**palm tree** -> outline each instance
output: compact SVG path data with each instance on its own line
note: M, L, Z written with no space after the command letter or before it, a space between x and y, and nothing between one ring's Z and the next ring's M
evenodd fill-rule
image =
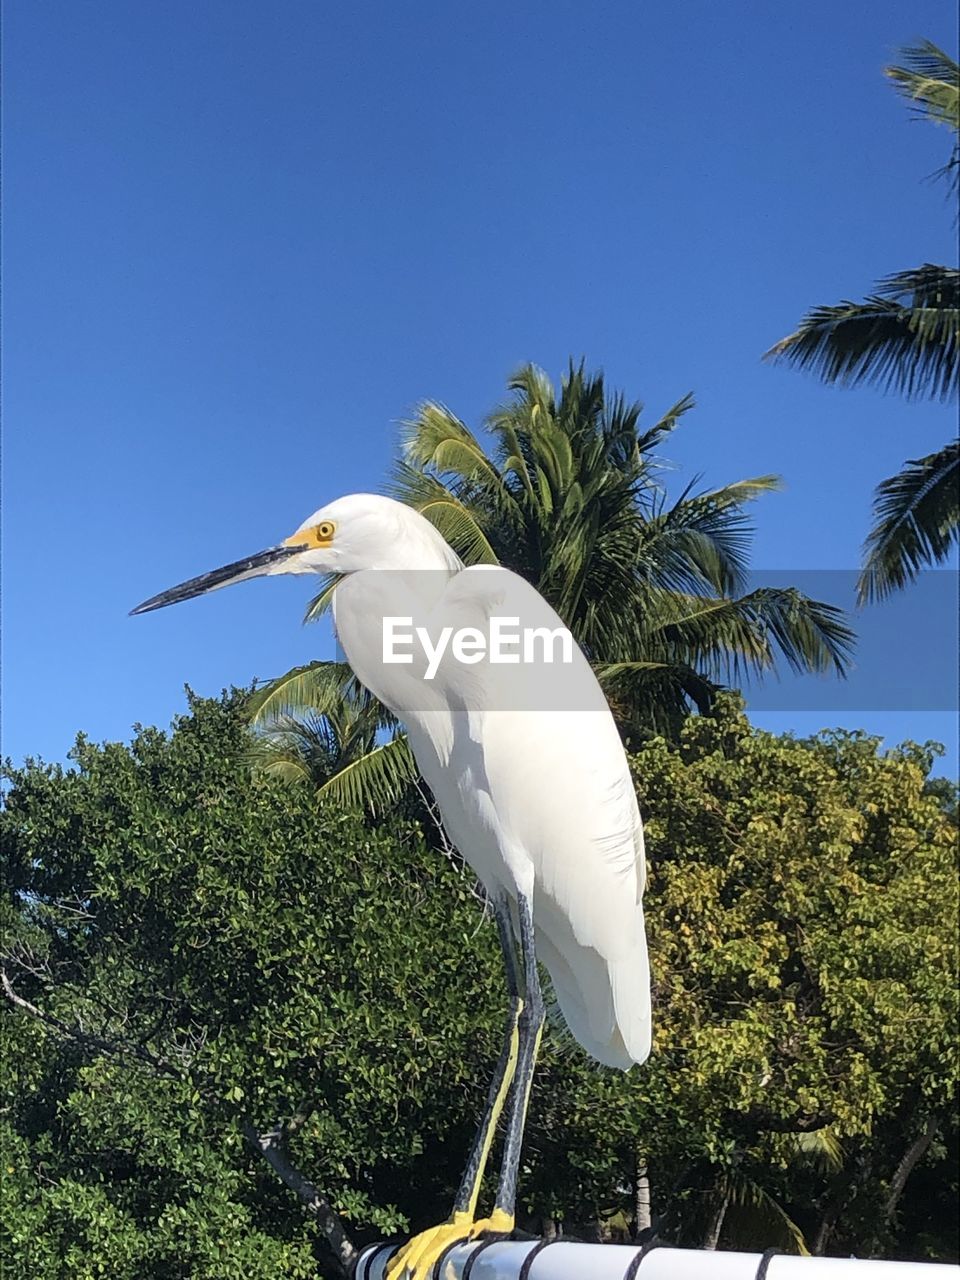
M837 611L788 589L768 588L742 594L751 529L743 509L750 500L779 486L769 474L696 494L690 484L673 503L667 500L655 451L694 405L687 395L649 428L640 427L642 406L606 393L602 374L590 375L571 364L558 394L543 371L527 364L509 380L511 399L488 417L489 449L448 408L428 401L406 426L402 460L397 463L390 491L429 517L466 562L502 563L530 580L564 619L607 687L625 729L670 731L693 709L706 710L719 684L746 674L763 675L781 658L797 671L844 671L851 638Z
M812 308L795 331L776 344L764 357L815 371L825 382L849 385L868 382L915 399L952 399L960 388L960 272L955 268L926 264L886 277L865 300ZM857 586L860 603L884 597L913 579L922 567L944 561L957 537L960 519L960 441L954 440L933 454L907 462L901 472L879 484L874 501L875 522L866 540L864 566ZM920 45L904 50L904 66L889 67L886 73L923 116L954 130L951 158L940 172L955 193L960 177L960 69L955 61L927 40Z
M722 1236L727 1248L749 1248L752 1241L763 1238L773 1247L806 1256L810 1253L803 1231L791 1215L791 1210L783 1195L790 1181L783 1173L801 1173L805 1167L821 1179L824 1173L836 1175L843 1167L844 1153L834 1128L827 1126L816 1130L765 1135L768 1147L761 1164L739 1157L719 1174L707 1202L709 1215L701 1248L716 1249Z
M838 610L788 589L767 588L743 593L750 526L743 508L754 498L777 487L776 477L762 476L696 494L690 485L671 503L660 481L662 466L654 452L694 405L687 395L648 429L640 426L641 406L606 394L603 378L571 365L558 394L544 373L528 364L508 382L512 398L489 417L486 446L452 411L432 401L422 404L407 429L390 491L429 517L467 563L500 563L524 575L552 603L592 660L627 737L655 730L671 732L692 709L707 710L720 684L748 673L762 675L784 659L793 670L844 673L852 638ZM309 715L323 717L337 695L337 678L320 665L288 673L263 695L253 722L267 731L267 745L289 774L289 759L310 759L299 725ZM341 774L339 759L322 753L323 787L343 800L367 787L383 806L413 772L403 739L396 737L370 755L356 754ZM307 612L311 620L326 611L337 583L327 579ZM261 758L271 765L267 747L257 747Z

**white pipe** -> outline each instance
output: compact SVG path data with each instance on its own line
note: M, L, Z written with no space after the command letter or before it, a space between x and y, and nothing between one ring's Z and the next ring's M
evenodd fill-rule
M764 1280L960 1280L960 1267L948 1264L863 1260L854 1258L807 1257L777 1254L768 1260ZM576 1243L561 1240L541 1250L531 1262L528 1280L624 1280L629 1266L640 1250L636 1246ZM763 1255L734 1252L668 1248L663 1246L650 1249L640 1262L637 1280L756 1280ZM470 1271L469 1280L516 1280L525 1259L538 1241L501 1241L484 1247ZM362 1250L354 1280L383 1280L385 1268L394 1246L378 1245ZM445 1256L438 1280L461 1280L467 1261L481 1246L476 1242L457 1246Z

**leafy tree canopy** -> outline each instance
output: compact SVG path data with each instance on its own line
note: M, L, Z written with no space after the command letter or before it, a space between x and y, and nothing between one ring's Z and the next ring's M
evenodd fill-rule
M10 770L3 820L3 1135L5 1168L1 1255L6 1275L39 1280L150 1276L215 1280L339 1274L319 1200L324 1197L354 1243L436 1220L448 1207L495 1057L504 1009L495 936L466 873L444 853L418 798L378 822L319 800L311 789L248 775L244 693L212 701L194 698L170 734L142 728L130 746L77 743L70 769L30 762ZM930 758L918 747L879 756L875 739L836 733L803 742L753 731L735 700L722 698L710 716L689 719L677 743L652 738L632 759L649 841L648 923L656 994L656 1051L647 1065L624 1076L597 1068L552 1027L535 1086L520 1203L534 1229L550 1218L576 1230L625 1228L633 1219L638 1168L646 1166L665 1238L698 1245L712 1233L724 1244L949 1257L956 1252L949 1153L955 1149L956 889L951 798L926 788ZM318 1195L295 1197L261 1157L258 1142L289 1172L311 1178Z

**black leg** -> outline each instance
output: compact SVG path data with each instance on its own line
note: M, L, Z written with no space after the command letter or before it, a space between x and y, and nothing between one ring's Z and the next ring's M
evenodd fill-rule
M504 1044L489 1088L486 1107L478 1128L470 1154L454 1204L454 1213L466 1213L474 1217L485 1165L508 1090L512 1082L518 1058L518 1023L523 1005L520 995L520 979L507 899L501 895L494 901L493 908L505 964L510 1006L505 1029Z
M518 1022L518 1057L509 1104L506 1139L495 1205L496 1211L514 1220L517 1180L523 1134L530 1091L545 1015L545 1010L536 963L531 902L520 893L517 900L524 985L524 998Z
M520 1041L519 1022L524 1009L508 900L502 895L493 906L504 956L510 1000L510 1014L507 1021L505 1043L489 1090L486 1109L478 1130L451 1216L446 1222L426 1230L405 1243L386 1265L386 1280L425 1280L434 1274L435 1265L449 1247L458 1242L485 1232L510 1232L514 1222L495 1210L490 1218L476 1221L476 1207L483 1175L498 1122L517 1067Z

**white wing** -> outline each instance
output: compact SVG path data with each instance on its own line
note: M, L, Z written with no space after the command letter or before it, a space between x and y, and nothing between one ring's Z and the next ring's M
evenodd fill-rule
M584 656L575 645L571 662L538 666L443 662L435 680L453 717L431 714L408 718L414 751L440 806L451 837L488 887L532 893L539 955L550 972L564 1017L576 1038L597 1060L625 1068L646 1058L650 1047L649 976L641 901L645 875L642 825L623 747L603 695ZM520 628L563 628L560 619L527 581L504 569L478 566L455 575L431 615L431 625L488 629L491 616L518 618Z

